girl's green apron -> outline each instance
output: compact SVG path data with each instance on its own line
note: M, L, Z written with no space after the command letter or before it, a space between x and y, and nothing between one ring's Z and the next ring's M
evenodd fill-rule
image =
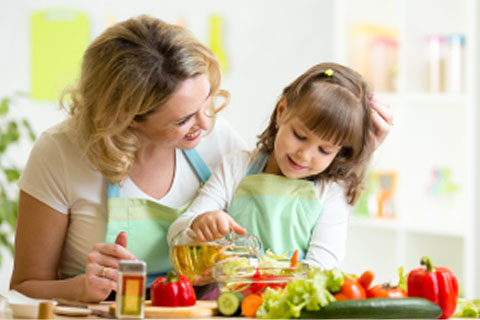
M233 198L229 211L234 220L247 230L249 234L254 234L259 236L265 249L269 249L277 254L292 253L295 249L299 249L299 258L303 258L307 252L314 227L323 209L317 190L313 182L308 180L292 179L282 176L262 173L268 159L268 154L262 154L255 162L240 183Z
M108 184L108 217L106 237L105 242L110 244L114 242L119 232L124 231L127 233L128 241L127 249L132 252L138 259L147 262L147 282L148 288L158 276L162 276L172 269L169 258L169 247L167 239L168 228L173 221L188 208L190 202L185 204L179 208L174 208L163 205L147 199L119 198L119 185ZM186 157L203 184L210 177L210 171L195 149L190 150L183 150Z

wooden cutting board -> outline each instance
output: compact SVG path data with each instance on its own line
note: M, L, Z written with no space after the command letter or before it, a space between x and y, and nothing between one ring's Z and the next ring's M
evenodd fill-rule
M144 317L147 318L201 318L212 317L218 314L217 304L216 301L202 301L197 301L196 305L189 307L164 307L152 306L151 301L145 301ZM115 314L116 304L110 304L109 311L111 315Z

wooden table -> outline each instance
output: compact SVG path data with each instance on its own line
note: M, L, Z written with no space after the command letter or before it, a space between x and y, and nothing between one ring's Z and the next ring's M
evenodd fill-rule
M93 314L86 316L67 316L55 314L53 319L79 319L77 320L84 319L106 319L103 317L99 317ZM109 305L113 302L101 302L103 303L95 304L90 304L88 305L89 309L102 311L108 313ZM12 312L8 306L6 303L4 307L0 309L0 319L15 319Z
M216 310L216 301L198 301L196 306L192 307L177 308L159 307L154 307L147 305L145 308L145 316L149 318L220 318L216 312L212 312L212 310ZM96 304L87 304L88 309L93 310L93 314L81 316L55 314L53 319L99 319L112 318L109 314L109 310L114 301L109 301L107 302L103 302ZM15 319L10 309L6 303L4 308L0 310L0 319Z

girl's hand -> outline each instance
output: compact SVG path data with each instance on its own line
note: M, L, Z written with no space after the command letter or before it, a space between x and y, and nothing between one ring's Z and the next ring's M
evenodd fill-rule
M372 94L370 97L370 103L372 111L371 115L374 125L374 129L372 133L372 138L374 142L374 149L376 150L383 142L388 134L390 130L393 125L393 113L388 105L376 99L376 97Z
M81 301L101 301L106 299L112 291L117 289L117 283L119 260L136 260L136 257L126 249L127 243L127 236L125 232L120 232L117 237L114 243L97 243L87 257L84 286L82 294Z
M192 224L191 228L195 233L198 240L202 242L206 242L211 241L222 238L233 231L234 232L241 235L245 235L247 231L235 222L232 217L223 211L211 211L202 214L195 219Z

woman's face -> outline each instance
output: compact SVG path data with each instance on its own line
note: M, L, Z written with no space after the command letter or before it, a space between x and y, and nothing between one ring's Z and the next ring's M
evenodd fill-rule
M316 175L325 170L331 163L342 147L319 138L316 134L309 130L298 117L292 117L284 121L285 112L286 108L279 107L277 114L278 131L275 141L273 154L268 161L265 173L279 174L289 178L298 179Z
M191 149L197 146L201 138L202 130L208 130L210 123L205 113L211 104L210 85L206 75L201 74L181 82L168 100L154 113L149 116L146 121L142 122L133 121L132 126L140 132L140 138L143 145L153 144L165 148L170 148Z

